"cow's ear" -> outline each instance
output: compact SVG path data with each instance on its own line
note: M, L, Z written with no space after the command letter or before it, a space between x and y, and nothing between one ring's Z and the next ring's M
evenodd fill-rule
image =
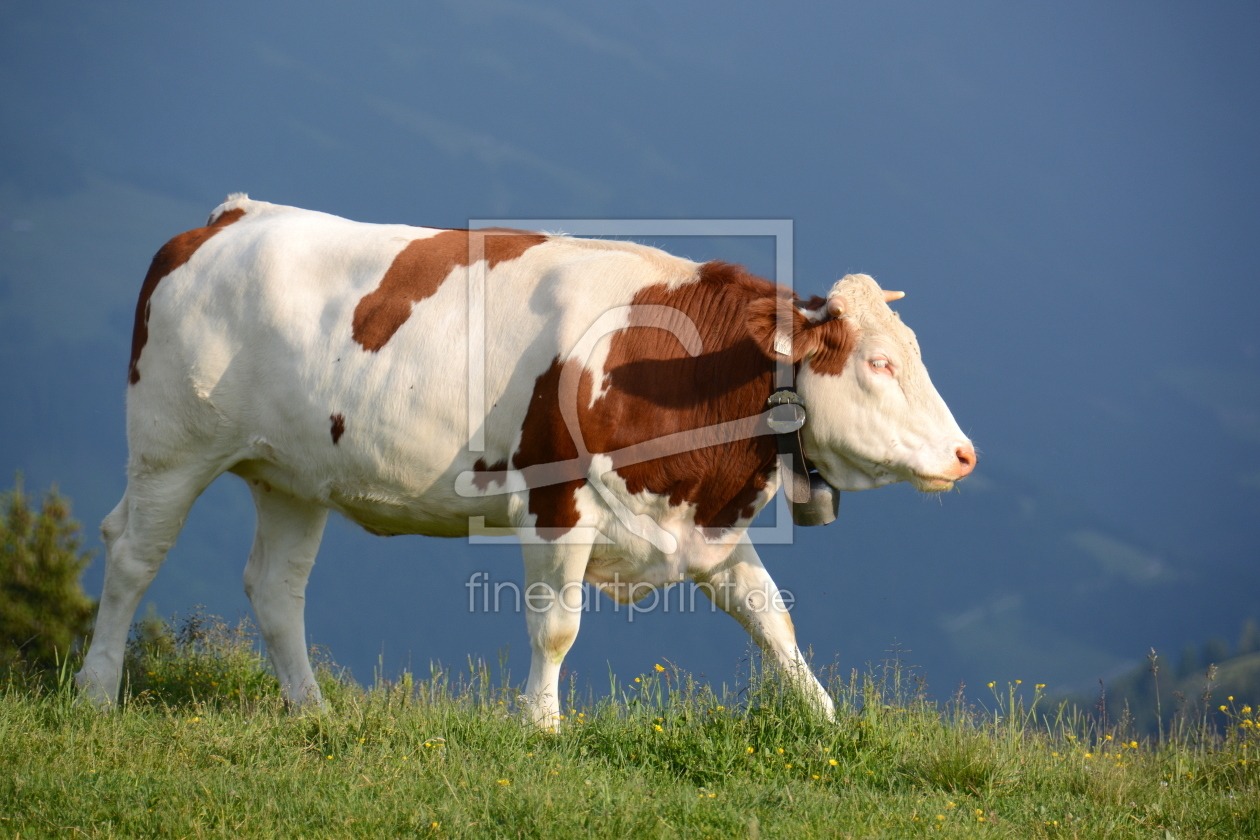
M797 363L820 349L818 333L812 328L816 326L797 306L791 298L780 296L759 298L749 303L746 314L749 334L761 350L772 359L790 358L793 363Z

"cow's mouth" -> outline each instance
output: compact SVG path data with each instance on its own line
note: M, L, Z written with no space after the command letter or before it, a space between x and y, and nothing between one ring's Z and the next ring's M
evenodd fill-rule
M901 481L909 482L917 491L934 493L950 491L959 478L946 475L920 472L907 465L894 465L888 461L880 462L849 452L837 453L835 462L848 471L847 475L842 474L835 477L841 480L832 484L839 489L854 490L874 488ZM831 482L825 473L824 478Z
M869 476L879 485L901 480L909 481L920 492L943 492L952 489L957 479L937 474L922 473L912 469L897 469L886 463L880 463L853 455L845 455L844 460Z
M913 486L918 490L924 492L942 492L947 491L953 488L956 480L942 477L924 475L917 473L913 473L910 479Z

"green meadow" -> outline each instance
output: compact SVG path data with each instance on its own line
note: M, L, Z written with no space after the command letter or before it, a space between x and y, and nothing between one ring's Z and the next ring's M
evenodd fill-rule
M1040 685L994 684L986 704L931 700L923 684L895 665L830 679L838 707L836 722L820 721L769 675L753 669L738 691L714 690L665 665L597 691L571 691L559 734L542 733L523 723L512 683L483 665L359 686L326 662L320 672L327 708L294 712L286 708L247 625L231 627L213 618L195 617L176 628L151 620L141 625L130 649L123 703L102 713L75 699L69 662L53 677L11 675L0 696L0 831L4 837L434 837L799 838L803 837L1260 838L1260 716L1254 708L1205 693L1157 737L1138 737L1126 719L1101 718L1064 706L1047 708Z

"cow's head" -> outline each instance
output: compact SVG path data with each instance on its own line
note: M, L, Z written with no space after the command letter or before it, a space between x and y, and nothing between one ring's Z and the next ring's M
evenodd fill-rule
M976 462L976 452L929 379L914 334L887 305L901 294L884 292L868 275L848 275L834 285L827 297L808 303L766 300L754 302L749 309L749 327L754 338L773 359L789 356L798 365L796 388L807 406L808 420L802 432L805 453L828 483L841 490L862 490L904 480L925 491L945 490L970 473ZM792 338L787 342L784 328L790 323Z

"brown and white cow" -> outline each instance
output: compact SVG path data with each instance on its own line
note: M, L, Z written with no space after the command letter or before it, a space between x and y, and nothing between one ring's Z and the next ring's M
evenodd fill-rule
M478 232L367 224L233 195L212 213L207 226L175 237L155 255L137 303L127 398L128 484L123 498L102 524L108 563L96 630L77 684L100 705L116 700L127 633L136 608L201 492L224 471L245 478L256 504L258 526L243 580L279 680L292 702L321 701L306 652L304 592L330 508L377 534L468 535L471 521L513 529L521 538L529 590L554 594L526 611L533 658L525 694L539 724L556 719L559 666L578 633L581 581L592 582L616 598L690 578L746 628L760 646L796 675L806 693L828 714L833 703L805 666L778 592L744 532L780 485L775 439L765 432L763 414L779 362L785 363L810 414L801 434L805 454L834 488L856 490L906 480L922 490L945 490L972 470L976 454L927 377L915 338L886 304L893 297L864 274L844 277L823 297L806 303L735 265L691 262L639 244L500 230ZM484 290L484 304L470 309L470 289Z

